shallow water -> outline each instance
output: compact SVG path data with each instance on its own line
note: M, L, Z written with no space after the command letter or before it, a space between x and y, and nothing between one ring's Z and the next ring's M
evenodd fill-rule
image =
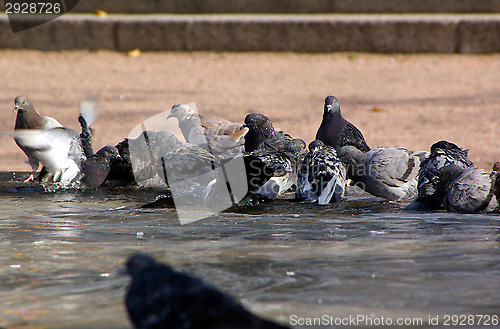
M446 315L486 314L499 315L500 305L500 215L461 215L442 212L426 213L403 211L404 204L384 202L364 195L355 195L338 205L318 206L285 200L244 208L234 208L206 219L180 226L174 209L168 206L144 208L140 206L154 200L160 192L149 189L107 189L90 192L73 191L45 193L38 186L12 181L12 173L1 173L0 186L0 325L9 328L130 328L122 299L129 279L117 274L127 257L136 252L146 252L185 271L203 277L239 299L254 312L298 328L333 328L332 322L308 327L307 318L327 316L339 319L362 316L371 318L371 323L362 319L354 326L352 322L340 327L388 327L374 325L382 316L395 322L399 318L422 319L423 326L416 320L414 328L445 327ZM487 326L476 317L470 328ZM428 325L429 318L439 318L439 326Z

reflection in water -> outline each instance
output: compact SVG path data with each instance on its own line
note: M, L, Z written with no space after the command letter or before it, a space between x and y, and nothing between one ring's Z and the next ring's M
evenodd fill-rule
M19 183L4 182L0 187L0 283L0 326L30 326L37 328L130 328L123 303L124 291L129 279L116 274L131 253L143 252L204 278L236 297L254 311L288 324L290 316L309 317L326 315L346 317L360 314L391 317L423 317L450 314L498 314L500 298L496 287L500 286L500 215L461 215L445 213L419 213L402 211L403 205L362 198L322 207L283 200L248 208L233 208L204 220L180 226L174 208L140 208L156 198L157 192L150 190L119 189L90 192L72 192L44 193L35 188L19 188Z

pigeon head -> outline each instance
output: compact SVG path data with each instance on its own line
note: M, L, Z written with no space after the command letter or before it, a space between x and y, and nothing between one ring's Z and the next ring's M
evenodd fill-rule
M245 118L244 122L244 126L248 127L250 129L260 129L268 127L272 127L272 124L268 117L262 114L258 113L249 113Z
M14 101L15 105L14 108L14 112L18 111L16 119L15 129L42 129L42 120L41 116L37 113L28 97L24 96L17 96Z
M17 96L14 101L15 105L14 107L14 111L21 111L25 112L30 111L35 111L33 105L28 97L24 96Z
M325 145L324 144L321 140L315 140L311 142L310 141L309 147L308 145L309 151L314 152L314 150L319 149L317 148L321 148Z
M274 134L275 130L271 122L268 117L262 114L256 113L251 113L246 116L243 127L247 127L250 132L258 132L262 135L266 137L270 137Z
M340 105L336 97L330 95L325 98L324 109L324 115L340 115Z
M339 149L337 153L340 161L344 163L347 166L353 166L356 168L363 164L366 157L366 154L353 146L348 145L343 147Z
M497 172L500 171L500 161L498 161L494 163L493 168L492 170Z
M186 105L182 104L174 104L170 110L170 113L167 117L167 119L173 118L177 118L180 122L181 121L190 117L191 116L196 114L196 113L193 109Z
M183 144L185 144L177 138L176 135L170 132L163 130L159 131L154 133L155 134L150 135L150 140L154 146L162 149L164 148L168 149L172 149L175 146Z
M119 152L117 148L113 146L109 146L109 145L102 148L97 152L96 153L97 156L100 157L110 160L116 160L121 158L119 154Z
M306 144L303 140L299 138L296 138L292 140L292 145L297 152L304 152L304 151L306 148Z
M432 154L433 153L437 150L440 149L446 152L448 150L454 150L463 152L466 157L468 153L468 150L464 150L455 144L444 140L442 140L433 144L430 149Z
M258 148L259 145L267 139L274 135L275 131L271 121L265 115L257 113L250 113L245 118L243 127L249 128L249 130L245 137L245 151L250 152Z
M290 143L284 146L283 151L288 152L289 152L298 158L300 158L306 154L306 144L303 140L299 138L295 138L290 141Z
M143 254L136 254L131 256L126 263L126 267L125 272L133 277L137 276L137 275L146 270L153 269L159 265L153 258L147 255Z

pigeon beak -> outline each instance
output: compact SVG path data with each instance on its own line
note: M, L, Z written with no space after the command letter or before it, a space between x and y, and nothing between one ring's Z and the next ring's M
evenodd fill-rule
M13 111L14 112L16 112L19 108L19 106L17 105L15 105Z
M167 115L167 120L174 117L172 113L169 113L168 117Z
M331 111L332 107L332 105L328 104L330 105L326 105L326 111L329 112Z
M240 130L244 128L248 128L250 127L246 124L243 124L240 129Z

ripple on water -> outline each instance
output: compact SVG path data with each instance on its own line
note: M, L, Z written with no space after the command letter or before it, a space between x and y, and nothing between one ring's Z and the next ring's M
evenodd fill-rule
M403 211L404 205L363 196L334 205L320 206L288 200L279 200L250 207L236 207L197 222L181 226L171 204L165 203L158 208L141 206L154 200L159 193L153 190L117 189L89 192L67 191L48 193L14 182L0 183L0 278L2 285L0 292L0 324L7 326L26 326L56 328L130 328L122 300L128 279L116 274L128 256L136 252L145 252L186 271L203 277L240 299L250 308L266 316L287 322L292 314L311 317L326 314L338 317L361 314L371 314L397 317L445 314L496 314L500 308L500 296L494 288L500 286L500 215L475 215L450 214L445 212L425 213Z

